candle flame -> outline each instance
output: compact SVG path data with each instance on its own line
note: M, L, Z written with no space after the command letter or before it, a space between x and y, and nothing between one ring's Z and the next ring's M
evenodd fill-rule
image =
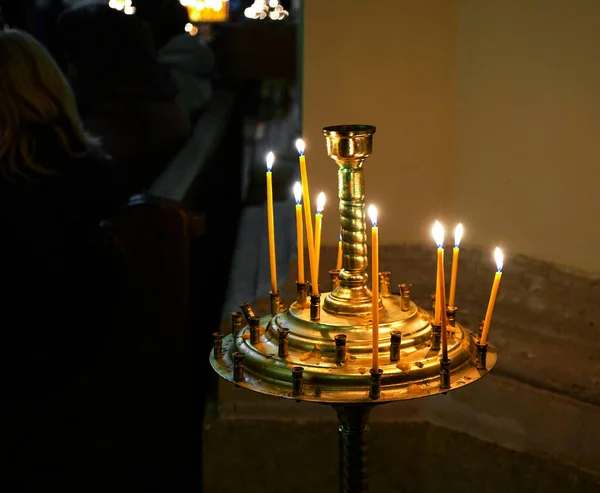
M342 242L342 233L340 230L339 237L339 241Z
M300 138L298 139L297 139L295 144L299 154L302 155L304 154L305 148L305 142Z
M294 185L293 190L294 196L297 204L301 204L302 194L302 187L300 182L296 182Z
M496 247L494 253L494 257L497 267L497 272L501 272L503 268L504 256L502 250L498 247Z
M454 241L455 247L459 247L464 233L464 229L462 223L459 223L455 228L454 237Z
M269 152L266 157L266 166L268 171L271 171L275 160L275 156L273 152Z
M368 209L368 214L371 221L373 227L377 227L378 219L378 212L376 206L372 205L370 205Z
M318 194L317 201L317 206L316 208L317 214L321 214L323 211L325 203L325 194L322 192Z
M435 241L439 249L443 247L444 237L444 229L437 219L432 229L432 234Z

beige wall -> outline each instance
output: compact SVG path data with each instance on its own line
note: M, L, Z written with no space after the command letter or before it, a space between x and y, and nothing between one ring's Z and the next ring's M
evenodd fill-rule
M469 235L480 244L500 242L510 250L593 272L600 272L600 110L600 0L462 0L460 9L459 80L457 123L456 211L469 227Z
M322 126L349 123L373 124L377 126L373 154L365 164L366 186L366 200L379 206L382 243L394 243L428 239L432 219L444 213L443 185L451 179L449 163L453 156L454 101L458 10L454 0L405 1L401 0L371 0L367 10L360 8L365 2L333 0L306 0L305 4L304 65L304 130L307 143L307 163L312 196L324 190L329 200L324 217L323 243L331 244L338 241L339 219L337 212L337 165L326 155L324 138L321 132ZM404 205L410 211L404 224L400 225L399 212Z
M363 2L306 0L305 5L304 125L312 193L325 190L330 200L323 241L330 244L337 240L338 217L332 211L336 182L336 165L326 157L320 128L324 125L355 122L377 125L373 155L366 163L367 201L380 205L382 244L410 241L429 241L429 228L434 217L464 221L467 231L466 241L487 247L499 242L510 252L521 253L593 272L600 272L600 194L596 192L600 178L600 1L594 0L387 0L370 0L369 5L382 16L359 9ZM412 212L405 224L399 215L403 203ZM443 197L444 184L455 193Z

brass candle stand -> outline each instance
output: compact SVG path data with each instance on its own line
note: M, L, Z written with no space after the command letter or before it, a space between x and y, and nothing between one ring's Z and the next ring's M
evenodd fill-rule
M363 164L371 152L375 127L363 125L345 125L324 128L328 155L338 163L338 177L343 249L343 269L332 278L332 291L311 299L304 283L298 286L299 296L286 310L258 318L249 303L240 305L248 325L241 327L239 313L232 314L232 334L215 336L217 347L210 354L211 365L220 376L242 388L277 397L329 405L336 410L339 421L339 493L364 493L368 492L367 449L368 416L374 406L391 402L420 398L448 392L472 383L490 371L496 361L496 351L489 345L480 345L478 337L469 332L453 318L453 327L448 327L448 359L440 360L441 326L432 326L432 315L410 300L410 284L402 284L398 295L389 292L389 273L382 273L379 281L385 284L377 309L380 313L378 354L379 370L372 369L372 303L368 280Z

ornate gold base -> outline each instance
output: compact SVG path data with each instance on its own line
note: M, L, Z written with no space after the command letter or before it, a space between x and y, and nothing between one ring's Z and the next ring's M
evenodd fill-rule
M340 315L322 312L319 322L310 321L310 308L298 308L294 302L287 311L260 319L260 337L253 343L249 327L243 328L234 340L230 334L223 339L223 358L215 359L211 354L211 365L224 378L233 382L233 353L244 354L244 379L235 381L236 385L261 393L299 400L329 404L372 403L369 392L372 355L370 317ZM385 402L417 398L447 392L474 382L487 373L496 362L496 351L488 345L485 368L478 368L472 354L471 334L457 323L455 335L447 341L451 363L449 367L449 386L440 387L440 351L431 349L431 316L412 303L408 311L402 310L401 296L393 295L382 300L379 341L379 365L383 372L381 379L381 392L377 402ZM292 389L293 367L303 367L303 395L294 395ZM336 357L336 338L340 334L346 335L346 362L341 366ZM395 355L390 355L391 332L401 331L400 360L392 361ZM287 356L279 357L279 329L287 329L288 349Z

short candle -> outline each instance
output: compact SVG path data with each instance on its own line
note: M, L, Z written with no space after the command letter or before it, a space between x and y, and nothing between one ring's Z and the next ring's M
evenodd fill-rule
M342 239L342 235L340 231L340 233L338 245L338 253L337 257L336 268L338 271L342 269L343 249Z
M503 263L503 251L499 248L497 246L494 252L494 256L497 267L497 271L495 275L493 283L489 301L481 337L480 342L481 345L486 344L494 308L500 283L502 275Z
M317 200L317 204L315 218L315 274L317 281L318 286L318 279L320 267L320 253L322 230L322 223L323 217L322 213L325 205L325 195L322 191L318 196Z

